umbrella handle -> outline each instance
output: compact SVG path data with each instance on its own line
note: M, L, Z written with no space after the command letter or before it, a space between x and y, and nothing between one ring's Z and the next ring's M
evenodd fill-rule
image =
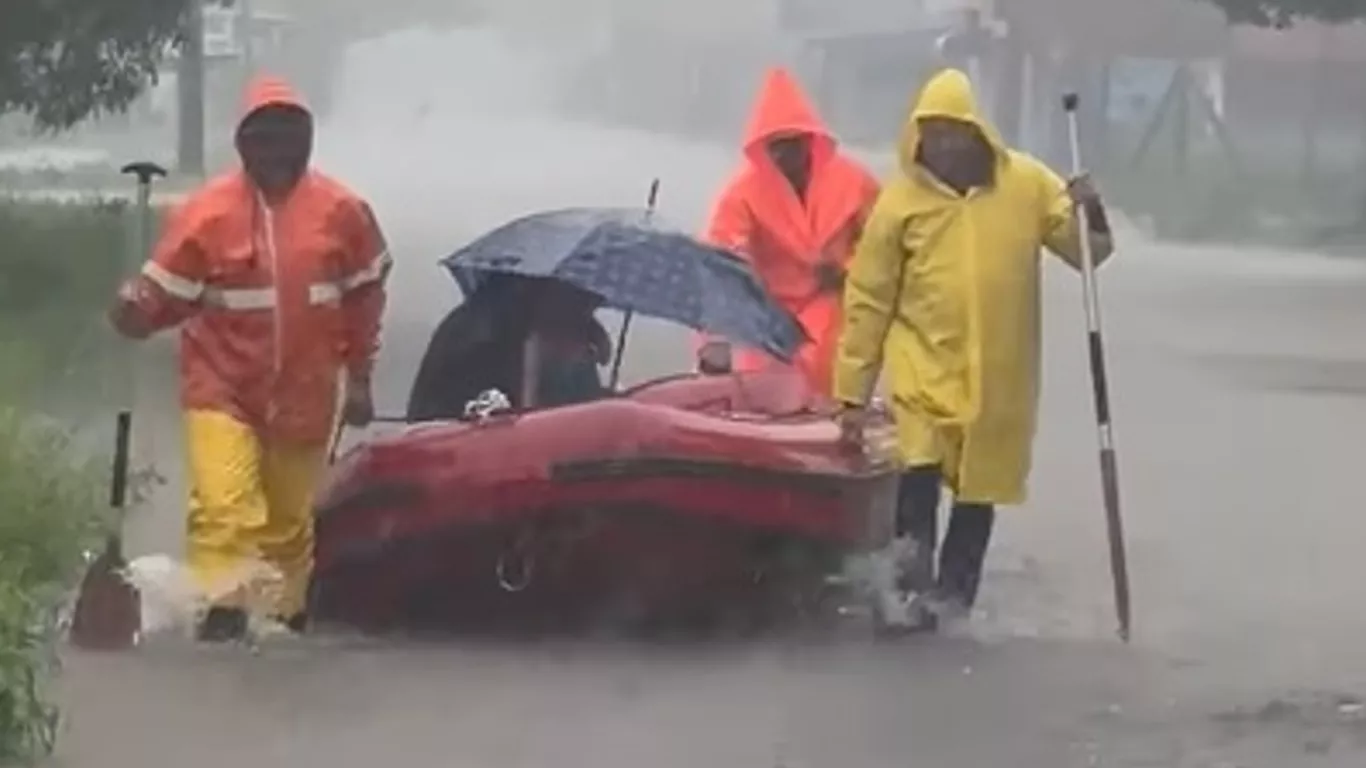
M608 388L609 392L616 392L620 379L620 373L624 358L624 353L634 313L628 309L624 314L622 324L619 330L613 355L612 364ZM652 181L648 189L645 216L647 223L652 219L656 210L660 184L660 180L657 176Z
M624 351L634 313L628 310L624 314L622 323L618 335L613 355L612 365L609 380L608 391L615 392L620 380L620 373L624 357Z

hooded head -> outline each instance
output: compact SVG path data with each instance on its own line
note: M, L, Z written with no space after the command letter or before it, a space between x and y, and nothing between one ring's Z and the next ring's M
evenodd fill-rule
M945 69L933 76L921 91L902 130L898 146L899 161L904 173L914 175L921 168L928 170L943 181L957 187L964 188L990 183L994 167L1006 159L1006 148L998 133L980 113L969 78L959 69Z
M288 193L302 178L309 165L313 139L313 123L311 114L297 93L283 80L271 77L261 77L252 82L247 91L245 109L235 135L236 145L246 173L263 194L269 197L277 197Z
M526 276L508 273L490 273L483 277L469 297L467 303L482 306L502 316L514 314L534 314L553 319L573 318L594 312L602 305L601 297L558 279Z
M757 101L744 133L744 151L748 159L757 166L772 165L800 191L806 188L813 168L833 154L835 143L832 136L820 120L801 88L786 69L774 68L767 72Z

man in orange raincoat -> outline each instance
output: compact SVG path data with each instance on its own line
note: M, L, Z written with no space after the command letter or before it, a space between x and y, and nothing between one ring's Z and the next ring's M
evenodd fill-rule
M209 182L171 213L165 231L139 275L122 286L110 320L123 335L137 340L176 325L181 326L181 398L185 416L190 494L186 561L212 604L199 629L201 640L220 641L243 637L248 622L239 587L252 563L266 562L284 579L276 607L279 619L298 632L306 625L305 598L312 567L313 497L335 427L339 384L344 376L343 419L358 427L373 419L370 382L391 257L368 205L343 185L309 168L313 134L312 114L287 84L268 77L253 83L235 136L242 167Z
M768 72L744 137L744 164L723 190L713 212L704 239L748 259L771 294L798 319L811 341L800 350L795 363L816 391L829 393L841 319L841 296L846 266L858 241L864 221L878 193L878 184L865 169L838 151L837 142L819 118L793 77L781 68ZM726 342L712 340L703 343L697 359L702 370L752 370L773 363L760 351L743 349L733 357Z

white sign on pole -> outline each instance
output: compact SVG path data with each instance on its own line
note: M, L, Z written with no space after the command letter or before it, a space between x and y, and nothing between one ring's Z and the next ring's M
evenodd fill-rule
M242 56L241 42L238 34L237 11L233 9L210 5L203 8L203 49L205 58L230 58Z

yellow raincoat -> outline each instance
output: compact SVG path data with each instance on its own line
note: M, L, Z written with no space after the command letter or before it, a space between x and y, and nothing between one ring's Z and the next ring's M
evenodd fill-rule
M1006 147L996 131L979 114L968 78L958 70L945 70L929 80L899 136L899 172L882 190L851 263L844 299L844 324L835 367L834 396L841 401L862 404L871 396L884 360L903 462L908 466L941 465L946 482L961 502L1016 504L1025 500L1039 392L1040 324L1040 250L1046 247L1074 266L1080 266L1080 241L1066 182L1037 159ZM916 160L919 143L919 118L945 117L973 123L991 144L997 158L992 186L959 195L930 175ZM1098 262L1110 254L1109 236L1092 236Z

